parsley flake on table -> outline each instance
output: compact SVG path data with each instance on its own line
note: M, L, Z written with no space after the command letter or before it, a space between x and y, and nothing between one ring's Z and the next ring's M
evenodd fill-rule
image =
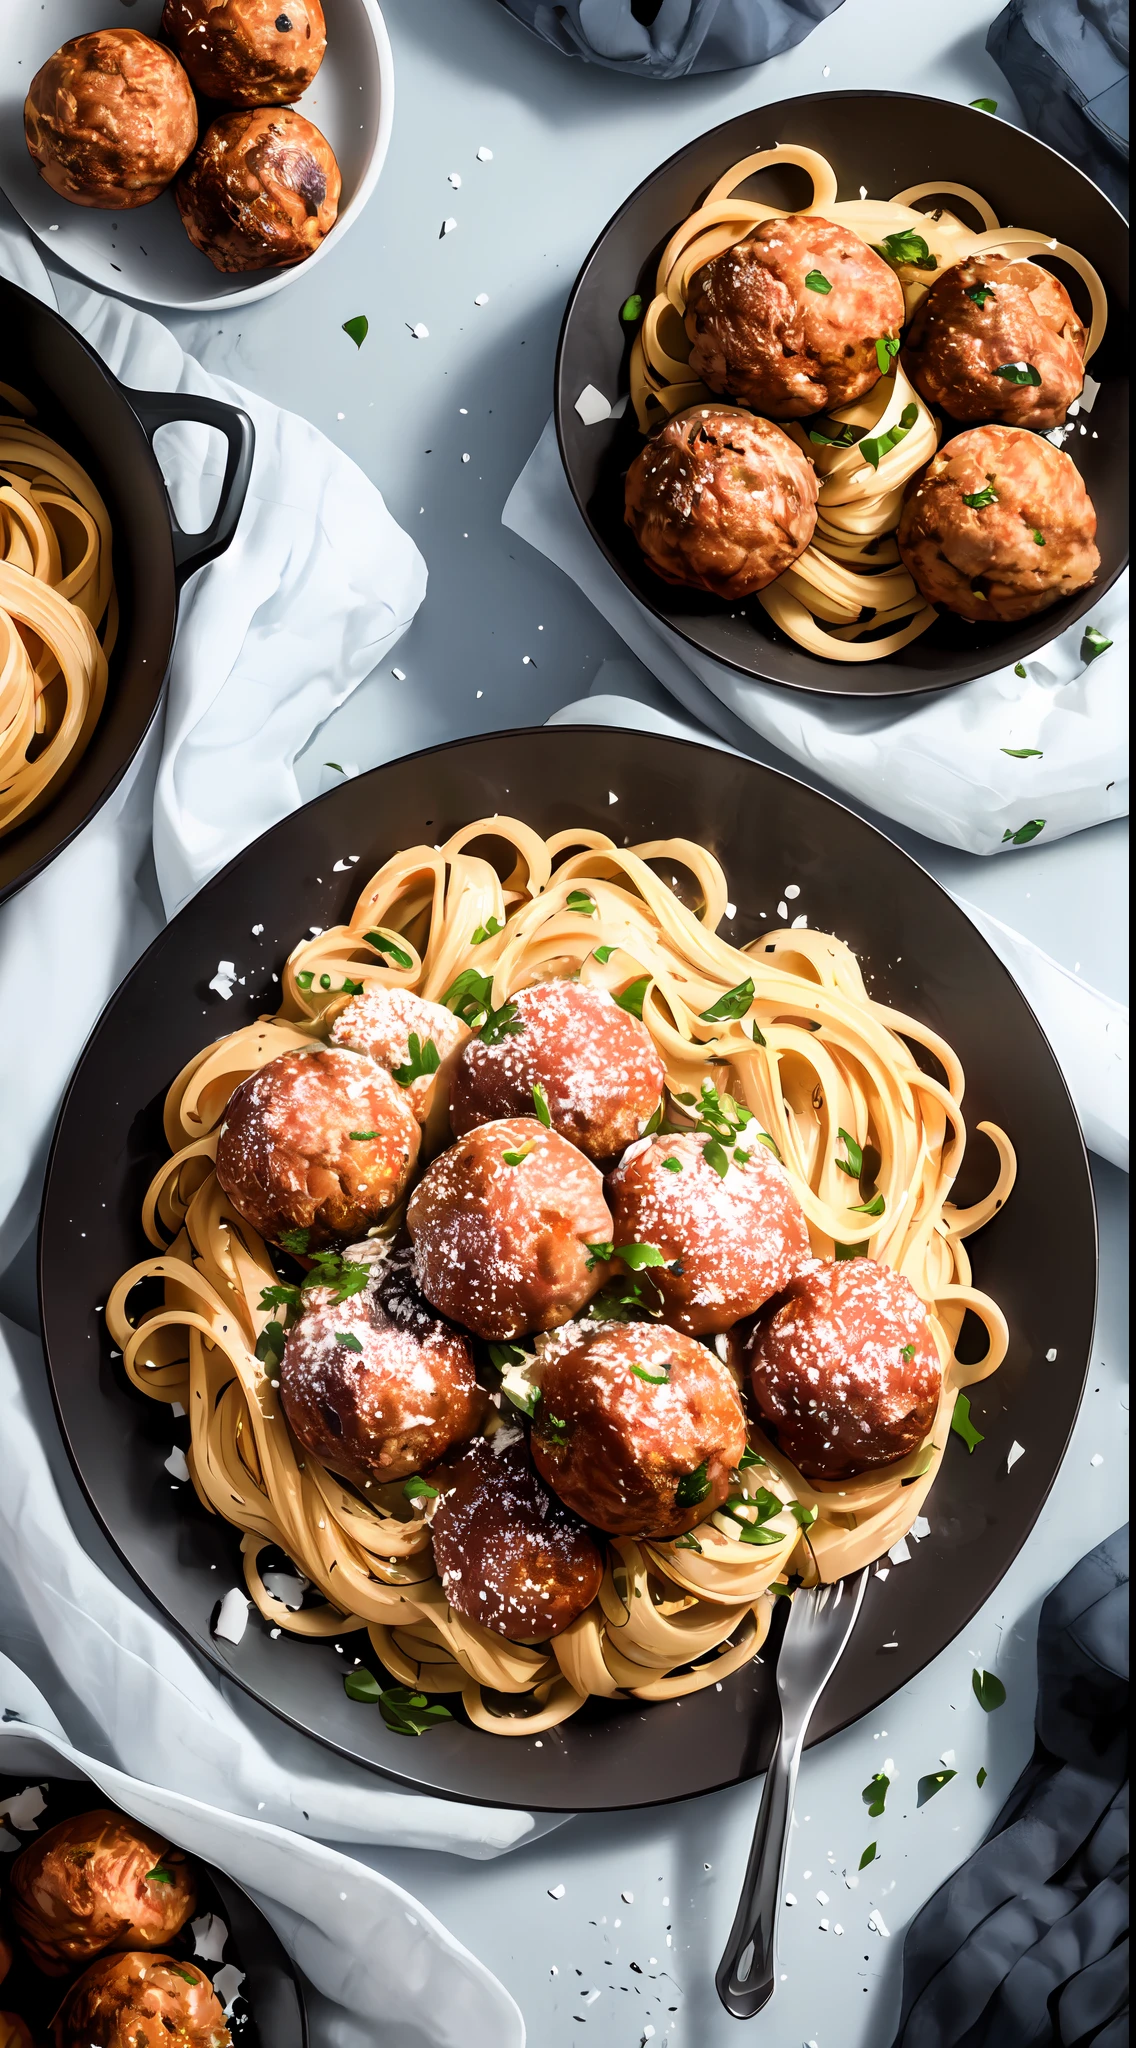
M968 103L973 109L992 115L997 111L998 104L997 100L983 96Z
M919 1777L917 1788L917 1807L923 1806L957 1776L956 1769L945 1769Z
M985 1783L989 1774L984 1766L979 1768L979 1770L976 1775L976 1785L978 1789L981 1789Z
M1015 759L1038 758L1043 758L1042 750L1031 748L1014 748L1004 747L1000 749L1003 754Z
M1026 845L1034 839L1044 830L1046 819L1032 819L1012 832L1008 827L1003 836L1002 844Z
M883 1773L874 1773L867 1787L863 1788L861 1799L868 1809L870 1817L876 1818L883 1815L887 1795L891 1782L888 1776Z
M961 1390L957 1395L951 1421L951 1430L963 1440L971 1454L979 1444L985 1441L984 1435L976 1428L971 1419L971 1406L969 1397Z
M642 295L636 292L627 297L620 308L620 320L625 324L632 324L638 321L641 315L643 307L643 300Z
M361 347L369 332L369 322L366 315L353 316L342 324L342 330L355 344L357 348Z
M1090 663L1113 646L1113 641L1105 636L1094 626L1090 626L1085 629L1080 648L1080 657L1086 665Z
M1005 1703L1007 1695L1005 1686L997 1676L984 1670L975 1669L972 1673L972 1690L981 1708L988 1714L998 1709Z
M873 1841L864 1850L859 1861L858 1868L861 1872L877 1859L877 1844Z

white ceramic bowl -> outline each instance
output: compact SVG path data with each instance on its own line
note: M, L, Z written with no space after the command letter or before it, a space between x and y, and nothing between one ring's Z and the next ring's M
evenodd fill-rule
M56 196L40 177L24 140L23 104L33 76L61 43L100 27L132 27L157 37L163 0L14 0L0 10L0 186L35 236L59 259L95 286L144 303L190 311L218 311L275 293L312 266L349 231L376 183L388 148L393 116L393 60L386 28L376 0L324 0L328 39L326 55L314 82L295 105L331 142L343 177L338 221L318 249L302 264L234 275L220 272L187 239L171 191L144 208L113 212L74 205Z

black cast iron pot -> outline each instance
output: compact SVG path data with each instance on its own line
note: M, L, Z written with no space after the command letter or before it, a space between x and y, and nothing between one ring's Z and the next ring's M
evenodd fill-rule
M9 282L0 278L0 380L18 388L37 408L36 422L87 470L105 499L112 523L120 621L102 717L85 752L45 807L0 840L0 903L26 883L85 825L111 794L134 758L158 710L173 644L180 588L194 572L223 552L233 537L248 489L254 449L254 427L245 412L198 394L135 391L123 386L84 340L57 312ZM160 427L185 420L218 428L228 442L225 470L215 517L202 533L185 534L176 520L151 442Z

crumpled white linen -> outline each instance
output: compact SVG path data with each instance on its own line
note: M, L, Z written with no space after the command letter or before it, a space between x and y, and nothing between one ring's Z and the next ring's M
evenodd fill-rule
M92 1781L92 1805L108 1801L194 1855L222 1869L252 1895L306 1978L305 1996L315 2041L331 2048L521 2048L525 2034L519 2010L494 1977L410 1894L377 1872L321 1843L304 1840L267 1821L235 1817L221 1807L123 1772L73 1746L46 1700L12 1661L0 1653L0 1772L37 1784L52 1777ZM35 1834L0 1825L0 1857L35 1839Z
M843 799L849 797L937 841L974 853L998 853L1021 826L1043 817L1045 842L1128 813L1128 660L1127 575L1100 599L1088 617L1114 645L1086 665L1080 653L1084 625L1071 628L1029 659L1024 680L1009 666L956 688L921 698L867 699L821 697L750 680L697 651L656 622L622 581L589 534L570 493L551 420L506 502L502 522L564 570L673 696L704 725L733 739L733 718L767 740ZM1042 759L1013 759L1002 749L1039 748Z
M1087 1145L1126 1172L1129 1164L1128 1052L1128 1009L1070 972L1028 938L972 902L953 887L949 891L1017 981L1048 1036L1072 1095ZM595 693L557 710L548 724L593 724L666 733L739 753L713 732L639 697L605 691L605 667L617 672L629 665L616 662L601 668L593 686ZM933 848L927 848L926 865L934 872Z

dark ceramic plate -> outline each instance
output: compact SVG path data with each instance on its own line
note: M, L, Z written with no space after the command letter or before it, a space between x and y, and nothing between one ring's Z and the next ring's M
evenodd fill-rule
M198 1914L217 1913L230 1930L222 1958L245 1973L229 2024L235 2048L307 2048L308 2036L303 1995L289 1959L268 1921L246 1892L231 1879L193 1855L198 1891ZM67 1977L49 1978L31 1965L15 1942L15 1962L0 1991L3 2008L20 2014L43 2039L68 1985L82 1973L77 1969ZM44 1831L70 1816L114 1804L87 1780L58 1779L41 1782L47 1810L38 1817L37 1833L20 1835L21 1846L30 1846ZM193 1963L212 1976L220 1965L197 1959L189 1926L161 1951ZM0 1773L0 1799L22 1790L29 1780Z
M116 1276L147 1252L138 1221L143 1189L163 1158L160 1105L171 1078L202 1045L277 1005L273 978L299 933L346 918L365 877L398 848L440 841L470 818L514 810L545 835L581 823L637 841L674 833L705 842L726 866L740 942L757 937L786 883L796 880L811 924L838 932L863 958L875 994L917 1014L954 1043L966 1068L968 1122L997 1118L1019 1147L1020 1175L1012 1201L971 1245L977 1281L1001 1302L1013 1331L1009 1360L974 1396L974 1415L987 1440L972 1457L954 1440L931 1499L932 1538L916 1546L911 1562L868 1588L866 1613L810 1728L814 1742L869 1711L907 1682L968 1623L1024 1544L1059 1466L1078 1407L1089 1355L1095 1302L1095 1220L1087 1162L1074 1111L1049 1046L1014 983L962 912L904 852L832 800L752 762L678 740L606 730L547 728L463 741L375 769L290 816L244 851L157 938L108 1006L80 1062L59 1118L48 1174L40 1241L41 1301L50 1374L63 1431L78 1475L109 1536L146 1589L200 1652L264 1703L342 1753L422 1788L475 1800L555 1810L618 1808L707 1791L763 1769L769 1748L769 1667L753 1667L676 1705L594 1705L542 1739L496 1738L457 1721L415 1740L388 1733L375 1709L348 1701L334 1644L271 1636L254 1612L239 1647L216 1641L209 1630L220 1593L241 1581L237 1533L201 1508L188 1487L172 1487L163 1463L182 1424L124 1383L98 1310ZM994 1175L993 1149L974 1139L960 1198L975 1199ZM207 988L219 958L231 958L248 982L225 1004ZM1015 1435L1031 1452L1007 1478L1004 1460Z
M1087 612L1126 566L1128 547L1127 227L1121 215L1084 175L1029 134L968 107L915 95L836 91L758 107L688 144L643 183L608 224L583 265L564 315L555 375L555 416L562 458L578 506L594 538L625 583L657 618L697 649L750 677L831 695L886 696L940 690L1025 658ZM945 614L912 644L880 662L842 664L811 655L777 628L755 598L733 604L662 582L649 568L623 522L623 475L642 442L631 405L621 419L585 427L574 406L589 383L611 399L627 392L631 336L620 323L619 309L633 291L653 297L657 260L670 235L732 162L777 142L816 148L834 165L841 199L889 196L934 176L969 185L987 196L1001 222L1039 230L1079 250L1098 268L1109 298L1110 324L1090 371L1102 386L1091 414L1066 442L1097 508L1101 568L1094 588L1016 626L982 628ZM777 166L749 187L769 203L789 207L808 203L808 179L793 167ZM1062 273L1080 310L1088 310L1081 280Z

